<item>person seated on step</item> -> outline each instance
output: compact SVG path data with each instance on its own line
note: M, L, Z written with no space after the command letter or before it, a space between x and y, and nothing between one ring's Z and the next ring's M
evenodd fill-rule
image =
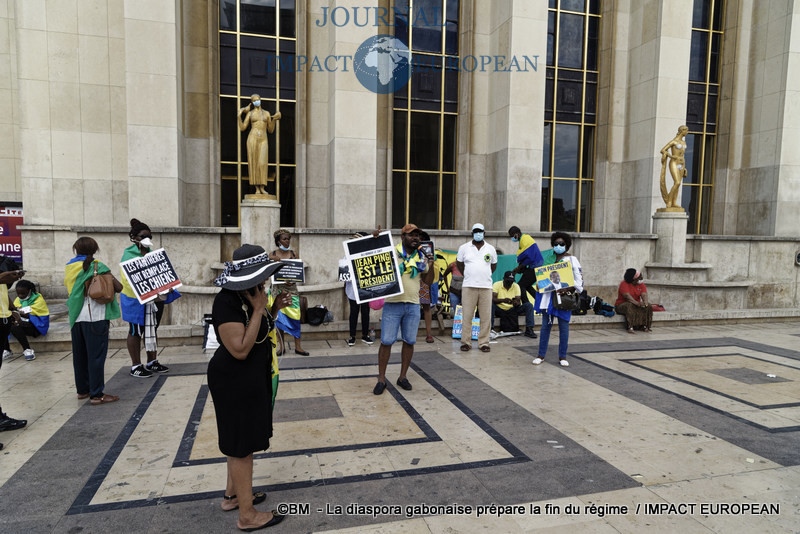
M534 331L534 312L533 305L529 302L521 302L521 288L515 281L514 271L506 271L502 280L493 284L492 291L492 318L491 325L494 325L494 316L500 317L502 332L518 332L518 317L522 315L526 316L526 326L524 335L531 338L537 337Z
M18 269L0 273L0 337L7 339L11 328L13 319L8 297L8 286L20 279L24 276L24 271ZM8 416L3 412L0 406L0 431L7 431L16 430L22 428L27 424L27 420L17 420ZM0 369L2 366L2 359L0 359Z
M35 354L28 341L28 337L36 337L46 335L49 328L50 313L44 298L41 294L36 292L35 284L27 280L20 280L16 285L17 298L13 302L14 315L18 318L16 324L11 327L11 333L23 347L24 360L31 361L35 359ZM7 336L2 339L4 346L4 354L10 351Z

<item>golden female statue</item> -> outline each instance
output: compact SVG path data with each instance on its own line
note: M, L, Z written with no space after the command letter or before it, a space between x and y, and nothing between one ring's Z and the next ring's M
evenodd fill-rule
M256 187L256 195L267 195L266 187L268 179L268 153L269 149L267 134L272 134L275 130L276 122L282 117L280 112L273 115L261 107L261 102L259 94L252 94L251 99L251 104L239 110L238 115L238 124L240 131L245 131L250 124L251 129L246 142L250 184ZM247 112L243 119L242 114Z
M687 147L685 136L689 130L687 126L683 125L678 128L677 135L661 149L661 159L662 167L660 177L660 185L662 197L666 205L666 208L661 208L657 211L662 211L683 212L684 210L678 203L678 195L682 181L687 174L684 156ZM667 165L674 183L668 193L665 176Z

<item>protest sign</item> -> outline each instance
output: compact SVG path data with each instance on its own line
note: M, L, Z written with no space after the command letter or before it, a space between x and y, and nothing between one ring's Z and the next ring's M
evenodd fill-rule
M351 276L347 258L343 258L339 261L338 270L338 282L350 282Z
M549 292L568 287L574 286L574 279L570 261L563 261L561 262L536 268L535 271L537 282L537 287L539 292Z
M377 238L370 236L345 241L343 245L350 272L350 280L357 303L361 304L375 300L389 297L403 293L403 289L399 265L395 252L390 231L384 231L379 234Z
M22 265L23 261L22 256L22 249L21 232L18 226L23 224L23 212L21 203L13 202L0 203L0 254L7 256Z
M452 338L461 340L463 327L462 305L458 305L456 308L453 323L452 334ZM471 339L472 339L477 341L480 329L480 317L473 317L471 332Z
M277 273L272 276L272 284L295 283L304 283L304 262L299 259L282 259L281 262L285 264Z
M130 259L120 264L122 271L129 282L138 301L143 304L153 300L161 293L181 287L181 283L164 249L163 248L150 252L142 257Z

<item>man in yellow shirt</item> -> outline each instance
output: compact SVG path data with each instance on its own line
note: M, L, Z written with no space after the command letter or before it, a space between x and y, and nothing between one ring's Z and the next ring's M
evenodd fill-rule
M494 316L500 317L501 323L501 332L518 332L518 315L526 315L526 326L524 334L526 337L537 338L534 329L534 308L530 302L522 302L521 297L522 292L520 287L515 281L514 271L506 271L503 280L493 284L493 303L492 326L494 322Z

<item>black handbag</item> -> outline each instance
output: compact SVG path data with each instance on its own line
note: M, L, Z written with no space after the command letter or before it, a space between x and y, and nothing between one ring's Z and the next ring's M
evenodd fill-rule
M575 288L570 288L562 294L556 293L552 296L554 309L573 312L579 309L578 299L578 295L574 289Z

